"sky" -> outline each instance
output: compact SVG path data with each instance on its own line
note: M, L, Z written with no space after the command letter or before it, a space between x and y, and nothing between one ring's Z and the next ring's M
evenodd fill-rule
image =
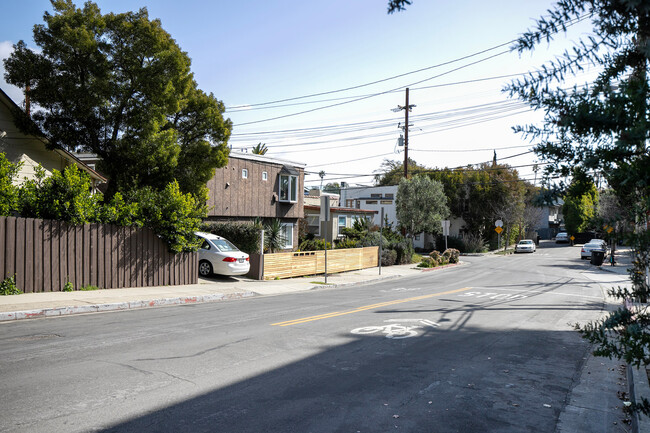
M457 167L491 161L496 151L498 161L517 168L521 178L539 182L532 165L538 162L530 141L512 131L513 126L541 122L542 115L504 93L502 88L519 75L535 70L590 33L589 21L574 25L551 44L542 43L533 53L518 54L509 50L513 40L528 29L555 3L547 0L462 0L448 1L414 0L406 11L387 15L387 0L214 0L97 0L102 12L124 12L146 7L151 19L160 19L162 26L192 59L192 69L199 88L224 102L234 126L229 144L233 150L248 151L259 142L266 144L268 156L305 164L305 181L308 188L332 182L346 182L350 185L371 185L384 160L404 161L404 153L398 142L404 123L405 88L409 88L410 119L408 157L429 168ZM0 59L9 56L15 43L21 40L34 49L32 26L43 23L43 12L53 10L48 0L24 0L5 3L0 21ZM0 87L19 104L24 100L20 90L3 82L4 68L0 64ZM576 83L594 80L594 70L576 76Z

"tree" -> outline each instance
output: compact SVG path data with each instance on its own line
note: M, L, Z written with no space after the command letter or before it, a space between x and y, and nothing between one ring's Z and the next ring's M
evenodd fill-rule
M410 179L402 179L399 183L396 200L396 207L397 219L411 237L420 232L437 233L441 232L441 221L449 215L449 210L447 206L447 198L444 193L443 187L441 183L422 175L417 175Z
M404 177L404 173L403 162L395 161L386 159L382 162L380 170L377 171L375 175L375 182L377 186L395 185L399 184L401 179ZM413 160L409 158L408 161L409 176L412 176L426 172L429 170L424 166L419 165Z
M253 154L264 155L267 153L268 149L266 146L266 144L260 142L252 148L252 152Z
M590 228L593 224L598 202L598 192L594 183L583 170L576 168L571 183L564 198L564 203L562 210L564 217L566 229L568 232L573 234L583 232Z
M103 15L97 5L89 1L81 8L76 8L71 0L52 0L54 13L45 12L43 24L34 26L34 40L40 51L32 51L21 41L14 46L14 51L5 62L7 82L22 87L26 95L38 108L30 119L20 113L16 113L22 131L46 136L50 147L94 152L103 159L98 168L109 177L108 197L118 191L129 192L145 185L162 191L174 180L178 181L181 191L191 193L204 200L207 182L214 174L214 169L227 163L228 150L226 145L233 124L223 118L225 108L222 102L198 89L190 70L191 60L162 28L159 20L150 20L145 7L137 12Z
M322 191L325 192L331 193L340 194L341 187L338 182L333 182L335 183L329 183L324 186Z
M546 174L569 175L576 166L586 171L602 173L628 211L626 219L637 224L637 231L629 239L635 254L631 278L631 289L611 289L610 294L620 299L633 299L646 303L650 297L650 286L644 274L649 265L650 237L647 227L647 212L650 208L650 153L646 144L650 136L648 104L650 95L648 68L650 57L650 6L648 2L632 0L569 0L556 3L549 16L538 19L536 28L523 34L512 48L519 52L534 50L541 43L550 41L558 30L564 30L570 23L584 19L591 20L596 36L581 40L561 57L538 69L527 77L513 82L506 90L545 113L544 124L540 126L517 127L516 130L536 141L535 151L543 162L547 162ZM595 354L622 359L635 366L648 365L650 311L644 307L631 309L620 308L603 319L575 327L587 340L596 344ZM587 65L598 67L599 74L594 83L563 89L564 77L582 69ZM633 408L650 415L650 402L645 398Z

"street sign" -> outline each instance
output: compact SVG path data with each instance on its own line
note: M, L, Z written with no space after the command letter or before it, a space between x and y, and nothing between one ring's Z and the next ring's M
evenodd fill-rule
M444 236L449 236L450 222L450 220L442 220L441 222Z
M499 220L496 221L495 224L496 227L503 227L503 221L499 219Z
M498 225L495 229L495 230L499 235L503 230L503 228L499 226Z
M607 228L607 233L611 233L614 229L614 228L610 226L610 227Z
M573 241L575 240L575 238L572 234L572 236L570 236L570 240Z

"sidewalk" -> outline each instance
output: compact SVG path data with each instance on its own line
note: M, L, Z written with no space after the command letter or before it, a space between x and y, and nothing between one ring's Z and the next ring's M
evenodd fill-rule
M591 278L593 275L595 281L599 281L604 290L606 291L612 288L625 287L630 284L628 269L632 264L631 249L626 247L617 248L615 255L616 259L616 266L612 266L607 262L600 267L591 265L589 269L584 272L586 276ZM645 367L637 368L627 364L626 368L628 396L629 400L633 402L638 402L640 397L650 398L650 387L648 373ZM650 432L650 418L644 415L632 415L631 432L636 433ZM594 363L595 359L602 360L601 365L609 365L614 366L623 362L619 360L608 360L605 358L597 358L590 356L588 362ZM608 296L609 311L613 310L621 305L621 301Z
M301 277L288 279L259 281L240 277L215 277L208 279L199 278L199 283L190 285L146 287L89 291L31 293L9 296L0 296L0 322L25 319L142 308L205 302L211 302L262 295L274 295L323 288L365 283L444 269L449 266L430 269L417 268L415 264L381 267L381 276L377 267L331 275L327 277L327 286L323 275Z

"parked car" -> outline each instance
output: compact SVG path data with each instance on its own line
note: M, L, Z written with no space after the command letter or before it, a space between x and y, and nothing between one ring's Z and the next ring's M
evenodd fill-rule
M607 254L607 247L601 243L600 242L596 242L594 243L588 243L584 244L581 250L581 259L585 260L586 259L590 259L591 257L591 252L594 250L599 250L604 252L604 255L606 258Z
M195 235L202 239L202 244L199 250L199 276L206 277L215 274L232 276L235 275L243 275L248 273L250 269L250 262L248 254L239 250L236 246L226 239L222 237L209 233L201 232L196 232Z
M599 239L592 239L587 243L601 243L606 249L607 247L607 242L605 240Z
M536 251L536 247L534 241L529 239L525 239L518 242L515 247L515 253L522 252L528 252L532 253Z
M557 234L555 238L556 243L569 243L569 238L567 233L565 232L561 232Z

